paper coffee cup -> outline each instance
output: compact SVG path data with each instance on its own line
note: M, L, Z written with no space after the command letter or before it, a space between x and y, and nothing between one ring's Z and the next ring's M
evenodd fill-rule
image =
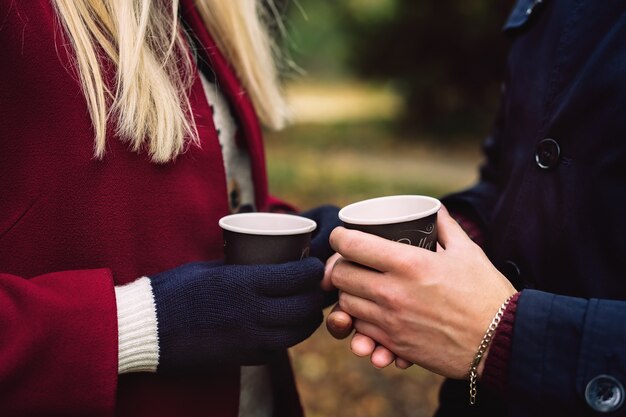
M276 264L303 259L309 255L311 235L317 226L314 221L304 217L293 215L277 213L240 213L226 216L220 219L219 224L223 230L224 240L225 262L229 264L249 265L262 264Z
M436 252L437 242L437 214L441 206L441 202L433 197L418 195L399 195L395 196L387 196L360 201L349 205L340 210L339 217L346 228L358 230L369 233L391 240L430 250Z

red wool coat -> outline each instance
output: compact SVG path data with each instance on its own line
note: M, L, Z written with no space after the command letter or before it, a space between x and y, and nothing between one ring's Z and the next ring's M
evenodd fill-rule
M228 212L226 184L222 157L209 106L198 78L192 88L191 101L202 144L177 158L175 162L159 165L150 162L146 155L129 151L111 129L105 159L93 159L94 134L63 30L49 1L27 2L0 0L0 415L123 416L127 415L238 416L239 370L235 368L193 378L166 378L152 373L117 376L117 320L113 286L192 261L222 257L222 239L217 220ZM238 119L251 160L258 209L270 210L261 132L253 107L230 68L203 26L192 0L183 0L183 17L202 43L201 55L211 63L221 89L229 99ZM288 372L280 404L286 406L276 414L297 415L301 410Z

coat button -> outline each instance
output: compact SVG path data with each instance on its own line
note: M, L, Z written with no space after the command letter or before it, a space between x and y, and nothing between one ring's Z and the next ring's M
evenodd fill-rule
M560 147L557 142L553 139L548 138L541 140L537 146L535 156L535 160L538 166L543 169L549 169L555 167L558 163L560 155Z
M594 411L602 413L608 413L613 412L620 408L624 402L625 392L621 383L613 377L606 375L600 375L593 378L587 385L585 391L585 399L587 403Z

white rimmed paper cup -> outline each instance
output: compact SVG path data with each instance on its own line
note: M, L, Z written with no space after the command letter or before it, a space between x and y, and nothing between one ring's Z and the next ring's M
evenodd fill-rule
M278 213L242 213L229 215L220 219L219 226L223 229L225 258L226 264L236 264L245 265L282 263L302 259L309 255L311 235L317 226L314 221L304 217L294 215Z
M339 217L346 228L354 229L373 234L388 239L434 251L436 251L437 241L437 229L436 225L437 215L442 203L433 197L418 195L397 195L376 198L360 201L349 205L340 210Z

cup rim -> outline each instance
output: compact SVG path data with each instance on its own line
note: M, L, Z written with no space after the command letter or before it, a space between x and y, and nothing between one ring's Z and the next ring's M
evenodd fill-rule
M366 199L350 204L344 207L339 211L338 216L340 220L346 223L358 225L381 225L405 222L427 217L439 211L441 207L441 201L433 197L422 195L393 195ZM400 199L421 200L425 200L430 202L434 205L430 209L416 213L399 216L383 218L352 217L346 214L353 208L376 201L393 200L402 200Z
M295 235L309 233L315 230L317 226L316 222L306 217L283 213L274 213L252 212L250 213L239 213L223 216L219 221L219 225L222 229L238 233L253 235L268 235L272 236L287 235ZM272 218L276 219L281 218L288 218L291 220L296 220L302 223L302 226L283 229L259 229L229 224L229 222L236 218L245 218L248 217L266 218L267 219Z

